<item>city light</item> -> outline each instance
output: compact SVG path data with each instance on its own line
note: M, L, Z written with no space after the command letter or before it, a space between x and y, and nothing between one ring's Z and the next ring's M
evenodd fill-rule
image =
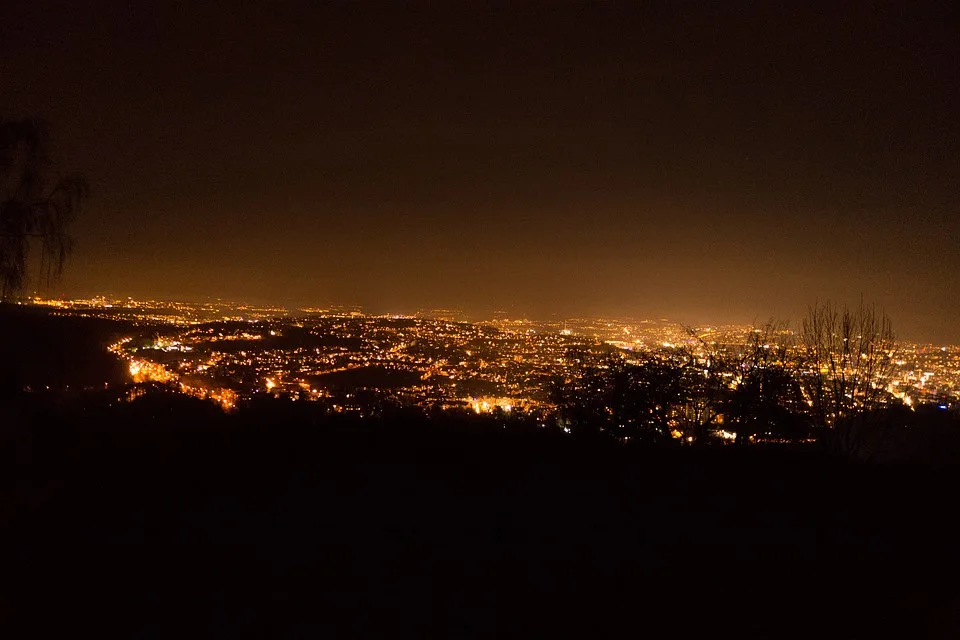
M555 380L574 380L585 367L606 368L612 355L630 363L644 354L686 353L699 362L703 377L710 378L709 352L734 354L757 331L753 326L702 326L693 334L679 322L575 317L553 322L501 318L479 322L455 322L456 312L428 312L412 316L364 314L355 308L290 311L280 308L227 304L202 304L95 297L83 300L31 300L57 314L107 318L128 323L131 333L108 347L110 352L126 360L132 381L177 384L183 392L216 401L228 409L260 390L297 399L336 404L338 411L366 410L353 389L366 389L391 402L425 407L464 408L479 414L550 411L552 404L550 393ZM894 371L883 390L910 409L926 402L949 408L960 389L960 347L901 343L895 356ZM732 391L740 382L728 372L721 380ZM278 340L298 331L303 345ZM716 435L723 440L735 440L733 432L721 431ZM780 337L794 345L793 334L785 330ZM768 340L761 347L768 352L778 346ZM818 372L826 377L833 373L826 364ZM687 434L675 430L674 438L687 438ZM157 336L156 327L168 327Z

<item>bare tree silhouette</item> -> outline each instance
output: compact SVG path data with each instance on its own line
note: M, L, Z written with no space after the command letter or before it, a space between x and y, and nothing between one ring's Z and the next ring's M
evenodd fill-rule
M17 120L0 120L0 300L7 301L21 293L29 281L29 257L32 248L40 248L39 282L50 283L60 275L72 245L68 230L69 225L90 193L86 180L78 174L58 174L49 155L49 134L44 123L35 119L26 118Z
M584 366L575 378L555 386L552 395L560 425L581 435L605 435L621 441L643 441L672 442L675 432L690 431L693 420L705 430L713 414L705 404L710 398L706 396L701 382L703 378L702 370L687 351L677 350L672 352L644 353L631 362L615 356L600 365Z
M835 453L852 456L860 454L869 431L871 416L876 416L889 400L888 386L895 366L897 346L889 317L861 300L856 308L825 302L810 307L800 329L805 370L801 378L805 394L810 402L813 421Z
M704 380L700 384L711 391L707 396L715 414L714 421L721 415L725 430L735 433L736 444L746 444L751 436L772 430L778 430L795 420L803 408L794 370L790 363L789 353L793 347L794 340L786 321L770 319L762 325L755 326L740 344L718 345L706 342L693 327L685 327L688 334L699 346L704 366ZM703 439L706 434L701 428L699 433L693 433L696 440Z

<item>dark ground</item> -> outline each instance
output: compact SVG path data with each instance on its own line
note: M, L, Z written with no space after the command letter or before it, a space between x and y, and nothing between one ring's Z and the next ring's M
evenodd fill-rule
M398 415L379 421L322 420L291 404L254 408L226 418L200 401L153 392L129 405L54 404L22 397L4 400L2 521L4 618L29 625L12 638L66 631L119 632L126 636L223 635L445 636L833 637L959 637L960 603L956 467L916 464L860 466L824 458L815 448L632 449L579 442L557 433L503 428L490 421Z
M772 449L637 451L583 445L541 434L516 434L465 425L341 424L337 425L241 424L239 420L207 427L186 425L169 433L161 423L146 433L130 422L126 432L73 431L69 424L13 441L15 491L4 507L8 590L12 611L36 610L36 624L74 622L143 634L181 629L259 634L344 627L358 633L440 632L444 636L643 634L680 636L725 631L753 637L874 637L878 634L917 637L949 637L956 632L958 554L954 472L913 467L858 468L824 460L813 453Z

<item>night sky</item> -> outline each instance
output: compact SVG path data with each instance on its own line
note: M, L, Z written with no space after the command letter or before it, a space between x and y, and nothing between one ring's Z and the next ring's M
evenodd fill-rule
M5 2L0 10L0 115L46 118L64 168L87 174L93 196L74 228L77 248L55 293L230 299L291 305L360 304L375 312L457 307L477 316L499 308L519 316L608 314L673 318L693 323L798 318L815 299L870 300L889 312L903 337L960 342L959 24L952 3L718 3L708 11L695 2L638 9L639 3L318 3L196 3L149 8L137 2Z

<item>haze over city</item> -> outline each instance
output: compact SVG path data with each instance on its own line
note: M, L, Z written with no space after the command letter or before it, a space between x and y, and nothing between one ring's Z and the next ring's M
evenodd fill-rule
M898 333L914 339L958 342L958 205L957 44L946 4L741 9L733 4L696 12L647 7L562 3L507 12L481 4L383 6L293 4L222 8L38 1L4 6L0 62L4 112L47 119L63 165L88 176L93 198L73 229L77 247L62 281L44 295L108 294L180 299L218 298L290 305L359 304L374 312L456 307L480 315L499 308L518 316L605 314L673 318L691 322L745 322L772 316L797 318L817 299L857 300L862 294L894 317Z

